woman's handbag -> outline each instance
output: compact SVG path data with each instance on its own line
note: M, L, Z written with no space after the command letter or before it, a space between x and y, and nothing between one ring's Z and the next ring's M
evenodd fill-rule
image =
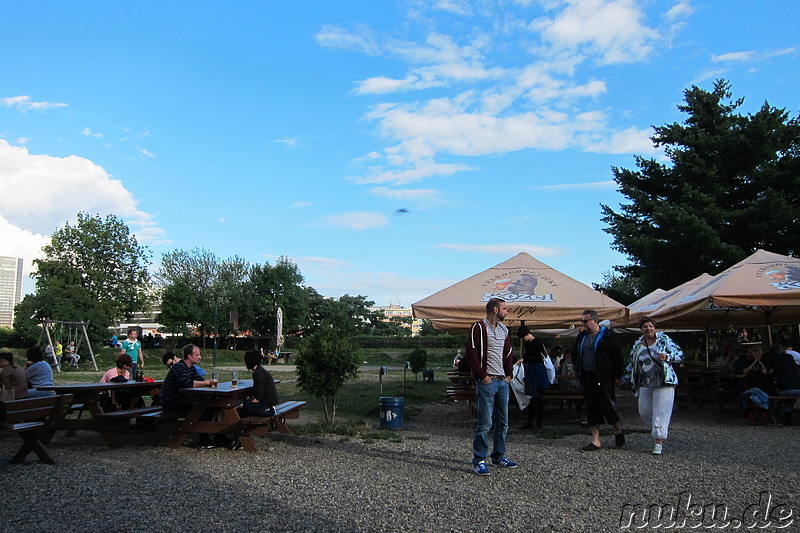
M648 354L655 364L657 375L658 373L659 381L658 379L659 385L657 386L663 386L666 381L666 372L664 366L664 362L657 358L651 353L649 345L645 344Z

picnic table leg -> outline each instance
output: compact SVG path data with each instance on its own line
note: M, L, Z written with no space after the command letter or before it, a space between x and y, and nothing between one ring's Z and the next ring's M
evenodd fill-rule
M250 452L257 452L258 449L251 435L245 434L240 435L235 435L244 450ZM234 427L241 419L235 407L231 409L223 409L223 419Z
M194 405L189 412L181 425L190 425L198 421L200 417L203 413L205 408L202 406ZM169 440L167 446L169 448L178 448L182 447L189 433L181 432L177 432L172 435Z
M35 453L43 463L54 465L56 464L55 460L49 455L39 439L40 432L36 430L22 432L20 435L23 440L23 444L11 460L11 464L23 464L31 451Z

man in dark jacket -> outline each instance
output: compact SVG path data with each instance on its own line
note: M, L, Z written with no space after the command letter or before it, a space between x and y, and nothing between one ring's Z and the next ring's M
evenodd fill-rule
M486 318L474 323L468 336L465 356L469 362L476 385L477 422L473 442L473 471L479 475L490 475L486 463L489 447L488 436L490 428L494 425L494 439L491 457L493 466L508 468L514 468L518 465L505 457L508 422L508 407L510 383L513 372L512 349L507 327L502 322L507 314L506 303L502 299L492 298L486 303Z
M616 447L624 446L625 438L614 406L615 394L615 383L620 384L623 371L623 356L611 330L599 325L599 318L596 310L584 310L581 322L583 329L578 335L573 352L575 359L575 370L582 383L584 400L586 406L587 420L592 432L592 441L581 449L585 451L593 451L601 449L600 426L603 422L613 425Z

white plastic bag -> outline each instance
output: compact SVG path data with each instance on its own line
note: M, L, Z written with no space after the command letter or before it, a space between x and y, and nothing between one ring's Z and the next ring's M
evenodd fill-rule
M547 374L549 384L551 385L555 382L556 376L556 372L553 364L551 358L547 354L543 354L543 361Z
M530 401L530 397L525 395L524 375L524 369L522 364L516 364L514 366L511 383L512 390L521 410L524 410L528 405Z

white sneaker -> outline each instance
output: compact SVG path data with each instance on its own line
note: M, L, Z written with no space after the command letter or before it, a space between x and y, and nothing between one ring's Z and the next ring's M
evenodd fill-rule
M661 455L663 452L663 444L660 444L656 443L652 452L653 455Z

